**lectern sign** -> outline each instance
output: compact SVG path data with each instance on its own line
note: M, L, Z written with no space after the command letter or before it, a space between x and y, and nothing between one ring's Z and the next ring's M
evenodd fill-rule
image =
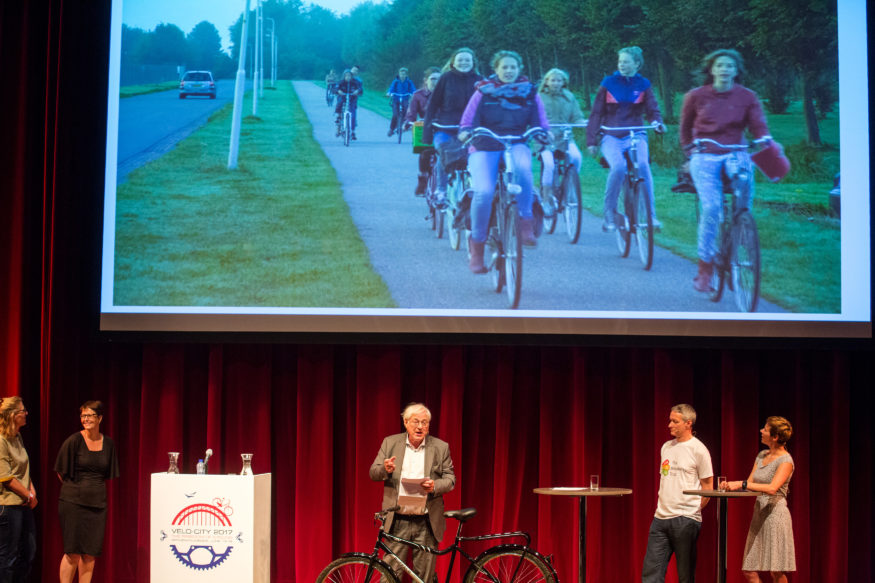
M208 580L212 583L250 581L267 583L269 578L270 534L270 475L248 476L228 475L152 474L152 484L150 580L154 582Z
M230 518L234 508L226 500L216 499L213 504L199 503L187 505L173 519L167 531L162 531L162 538L169 546L170 551L183 565L196 570L212 569L222 564L228 557L233 549L235 533ZM242 544L243 533L239 531L235 534Z

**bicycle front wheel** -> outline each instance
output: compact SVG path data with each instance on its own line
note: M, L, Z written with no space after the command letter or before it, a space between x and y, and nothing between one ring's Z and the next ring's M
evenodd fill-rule
M732 249L729 260L732 281L736 304L741 311L752 312L756 310L760 292L761 276L760 251L757 228L753 217L747 210L743 210L735 218L731 233Z
M506 228L504 249L505 253L504 269L508 307L515 310L519 305L521 293L523 256L522 241L519 235L520 223L516 205L509 205L506 210L507 215L505 221Z
M636 221L635 226L636 240L638 247L639 256L643 266L644 270L648 270L652 267L654 247L654 237L652 211L644 184L643 182L637 182L634 187L634 195L636 211L635 216Z
M357 556L353 557L342 557L332 562L322 570L316 579L316 583L399 583L394 573L383 564L379 563L371 563L370 557Z
M506 548L498 547L485 552L469 568L464 577L464 583L557 583L553 570L541 557L524 548Z
M351 115L347 112L344 116L343 140L344 146L349 146L352 132L351 123Z
M579 239L581 227L582 209L579 174L570 166L561 184L563 214L565 221L566 231L570 244L576 244Z

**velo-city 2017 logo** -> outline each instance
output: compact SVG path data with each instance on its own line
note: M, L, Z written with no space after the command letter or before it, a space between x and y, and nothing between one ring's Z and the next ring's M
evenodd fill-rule
M195 570L209 570L221 565L231 553L235 542L242 543L242 532L235 533L231 520L233 509L228 499L215 498L212 503L195 503L182 508L175 516L166 530L161 530L161 542L168 542L171 553L184 565Z

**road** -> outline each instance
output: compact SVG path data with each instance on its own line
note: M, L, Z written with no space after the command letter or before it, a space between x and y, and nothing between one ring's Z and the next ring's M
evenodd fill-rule
M313 126L314 136L335 168L354 222L370 252L372 264L387 284L399 308L505 309L507 297L495 293L490 285L491 277L469 273L465 250L453 251L446 239L437 239L424 219L427 212L424 200L413 195L417 171L417 158L412 152L409 134L399 146L396 138L387 138L388 120L360 107L358 140L346 148L334 134L333 114L325 105L323 89L310 82L294 82L294 87ZM655 250L653 269L645 273L634 248L627 259L619 257L613 235L601 232L601 219L584 212L581 237L576 245L569 244L560 223L554 235L542 235L536 249L524 249L523 282L520 310L707 312L737 312L731 292L718 304L692 289L695 264L660 247ZM758 312L785 312L782 308L761 300ZM603 183L582 187L603 189Z
M118 148L118 166L117 183L123 183L129 172L161 156L183 139L205 123L212 113L229 103L233 102L235 80L218 80L216 99L192 96L180 100L178 90L163 91L121 99L119 103ZM247 88L251 88L251 82L247 82Z

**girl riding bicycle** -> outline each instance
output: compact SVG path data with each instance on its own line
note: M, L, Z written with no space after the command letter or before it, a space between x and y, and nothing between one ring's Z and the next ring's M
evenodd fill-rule
M356 140L355 130L357 123L357 97L362 94L362 87L361 82L354 77L350 69L344 70L342 80L338 83L336 92L339 97L335 110L336 118L337 134L339 137L341 130L341 117L343 109L344 96L348 96L349 102L349 110L351 114L352 140Z
M455 133L437 130L432 126L432 122L447 126L457 125L474 90L474 85L482 79L477 67L477 61L473 51L468 48L460 48L454 52L442 70L442 74L427 105L423 131L423 142L433 143L439 159L439 168L443 168L441 158L441 146L455 138ZM440 170L437 175L436 198L439 207L445 205L448 176L446 172Z
M426 107L440 77L440 69L436 67L430 67L424 71L423 86L414 93L407 111L404 122L405 129L421 117L425 118ZM434 152L434 148L426 148L419 154L419 170L417 186L415 192L415 196L424 196L431 167L430 163Z
M766 119L757 95L736 82L745 73L741 55L733 49L721 49L708 54L703 60L699 73L704 79L704 85L690 91L684 96L680 124L680 140L683 147L689 148L695 139L708 138L724 144L745 144L744 131L748 130L756 140L769 135ZM723 168L728 158L736 155L751 178L746 196L738 202L738 208L749 208L753 193L753 185L750 156L746 151L732 153L722 152L712 146L705 146L702 151L693 151L690 160L690 171L702 205L698 228L698 268L693 287L700 292L711 292L711 282L717 250L717 234L723 213Z
M495 73L478 84L461 118L459 137L463 142L474 127L485 127L500 135L522 135L530 127L539 126L549 133L549 124L543 103L534 85L521 74L522 62L520 55L512 51L499 51L493 58L491 64ZM468 168L471 175L474 194L471 210L472 228L470 250L471 254L469 268L474 273L485 273L484 250L499 164L504 151L503 145L488 137L475 137L470 148ZM520 239L525 246L536 245L532 210L533 198L533 182L531 166L531 151L525 141L518 141L511 149L515 171L515 182L522 188L517 198L520 219Z
M583 123L585 119L575 96L567 89L569 77L566 72L557 68L548 71L544 77L539 87L539 92L550 124L576 124ZM556 208L553 184L554 162L554 156L551 150L544 148L540 153L542 164L542 171L541 182L542 186L541 199L545 215L549 218L554 214ZM563 132L559 130L553 130L553 137L558 149L562 150L568 158L569 162L579 174L582 158L580 150L574 142L563 143Z
M602 126L642 126L644 116L660 133L664 131L661 114L649 80L640 75L638 71L643 64L643 52L638 46L621 48L618 52L618 71L602 80L593 105L587 129L587 145L591 154L596 155L598 151L598 140ZM611 167L605 189L604 218L603 231L615 231L614 215L621 186L626 173L624 153L631 146L628 132L604 132L601 138L601 153ZM646 131L639 134L638 159L640 174L644 182L652 213L654 229L659 229L661 224L656 217L652 177L649 165L649 154Z

